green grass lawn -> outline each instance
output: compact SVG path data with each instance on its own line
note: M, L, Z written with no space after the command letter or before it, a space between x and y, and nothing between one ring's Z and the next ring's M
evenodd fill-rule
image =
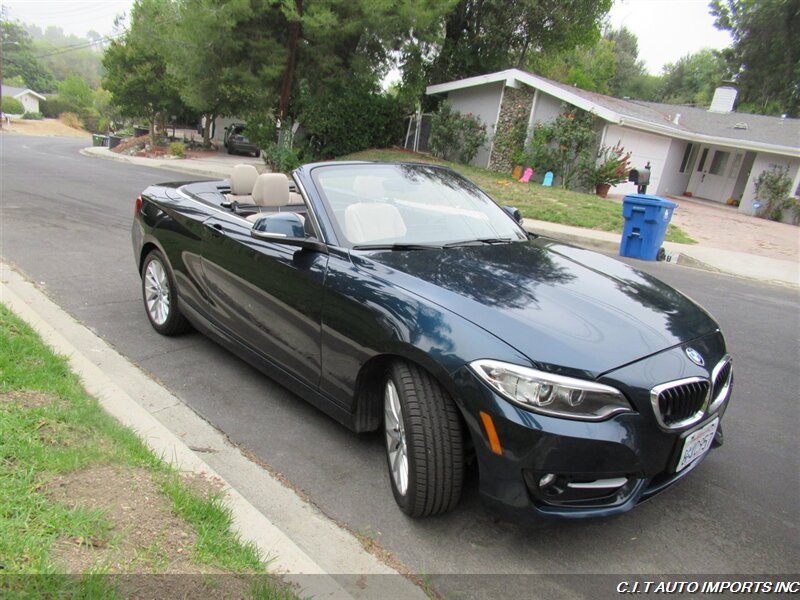
M502 205L511 205L517 208L528 218L584 228L621 233L624 222L621 211L621 205L618 201L600 198L594 195L571 191L556 187L544 187L536 183L522 184L509 175L467 165L463 165L400 149L384 149L359 152L340 158L344 160L408 161L442 164L452 168L474 182ZM670 224L665 237L667 241L692 244L697 243L678 227Z
M56 356L27 325L0 304L0 570L0 597L27 598L110 598L130 596L125 581L139 588L147 582L143 574L171 574L150 582L155 597L215 597L222 587L238 597L296 598L283 583L266 575L265 562L254 545L242 542L231 530L231 513L222 502L218 487L188 479L154 456L131 430L119 425L85 391L62 357Z

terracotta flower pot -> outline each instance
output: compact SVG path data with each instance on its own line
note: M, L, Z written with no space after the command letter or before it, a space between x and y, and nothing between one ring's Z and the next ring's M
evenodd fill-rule
M517 180L522 176L523 169L523 165L517 164L513 167L512 173L512 177Z
M598 184L596 187L596 195L602 198L606 198L611 186L608 184Z

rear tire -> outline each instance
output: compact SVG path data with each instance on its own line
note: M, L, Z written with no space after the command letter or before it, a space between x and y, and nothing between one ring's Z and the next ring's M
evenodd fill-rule
M261 152L260 150L256 150L254 154L255 157L257 158L261 156Z
M462 427L457 407L444 389L426 372L415 365L397 361L389 368L384 385L384 426L387 462L393 494L398 505L408 516L421 517L444 513L455 507L460 499L464 472Z
M145 259L142 269L142 295L146 314L153 328L159 333L166 336L178 335L187 331L191 328L189 323L181 313L178 306L177 288L171 268L161 252L157 250L152 250Z

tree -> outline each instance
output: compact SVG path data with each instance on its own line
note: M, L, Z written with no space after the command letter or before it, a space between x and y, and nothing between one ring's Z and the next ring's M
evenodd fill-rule
M77 75L70 75L58 84L58 98L69 107L69 112L82 113L93 108L94 98L94 92L89 86L87 82Z
M626 96L639 98L642 90L640 80L647 75L644 64L638 57L638 40L635 34L624 26L617 30L608 30L603 38L613 44L613 52L615 56L615 71L608 83L611 94L617 97L622 97Z
M122 39L113 41L104 54L103 65L106 71L103 87L111 92L114 104L119 108L122 115L137 118L146 118L150 126L151 144L155 145L155 126L160 115L169 112L180 100L175 82L167 74L167 65L162 46L170 37L168 33L175 23L174 15L170 13L169 1L163 0L138 0L132 9L130 30Z
M725 60L719 52L709 49L704 49L692 54L687 54L676 62L665 65L663 69L663 82L662 93L665 101L677 104L692 104L708 106L712 100L715 89L722 83L726 72Z
M36 52L40 57L41 61L54 76L58 80L63 80L69 75L78 75L94 89L99 85L101 76L101 65L102 53L97 50L89 36L85 38L65 33L61 27L48 26L43 32L39 27L27 25L27 29L31 37Z
M710 6L717 28L730 31L733 39L732 48L725 52L724 56L740 90L740 109L744 105L750 110L770 114L787 113L792 116L800 116L800 44L797 39L800 28L800 0L711 0Z
M221 115L238 116L251 112L268 110L277 100L279 79L286 62L285 40L286 22L282 15L280 6L268 0L241 1L207 0L182 0L177 6L178 27L174 29L172 43L165 51L168 57L169 73L177 82L181 98L186 105L205 116L204 144L210 144L211 125L216 117Z
M614 50L614 43L606 39L601 39L587 47L579 46L565 51L538 55L527 64L530 70L545 77L576 86L582 89L607 94L611 93L609 83L613 78L616 71L616 56Z
M40 93L45 93L54 91L56 83L52 74L35 55L30 36L20 23L3 20L0 23L0 44L2 44L3 77L12 77L19 76L23 78L25 86Z
M445 21L445 34L441 49L429 69L429 83L440 83L526 64L529 53L565 50L582 44L589 45L600 37L600 24L612 5L611 0L460 0L447 15Z

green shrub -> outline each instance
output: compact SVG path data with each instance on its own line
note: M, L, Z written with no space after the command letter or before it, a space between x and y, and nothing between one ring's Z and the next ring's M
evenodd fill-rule
M332 158L370 148L383 148L398 144L402 138L403 112L399 99L376 93L364 84L356 82L338 82L327 86L323 92L315 95L308 94L300 100L299 118L307 138L305 147L307 158Z
M24 107L20 101L15 98L11 97L2 97L2 109L3 113L7 114L11 114L18 115L23 114L25 111Z
M453 109L446 101L432 117L431 121L430 148L434 155L467 164L474 158L478 151L488 140L486 127L479 118L469 113L463 114Z
M176 141L169 144L169 151L170 155L175 156L180 158L184 158L186 154L186 148L183 142Z
M782 221L785 210L791 209L793 213L793 219L796 223L798 217L797 200L789 196L792 182L788 175L788 167L772 165L770 169L762 171L754 182L756 198L762 201L762 206L757 215L776 221Z
M539 123L534 127L532 139L528 150L529 164L538 172L552 171L560 182L563 188L572 189L595 165L596 134L594 130L592 115L573 112L565 112L552 121L545 123Z
M25 112L22 117L23 119L30 120L42 120L43 116L41 112Z

